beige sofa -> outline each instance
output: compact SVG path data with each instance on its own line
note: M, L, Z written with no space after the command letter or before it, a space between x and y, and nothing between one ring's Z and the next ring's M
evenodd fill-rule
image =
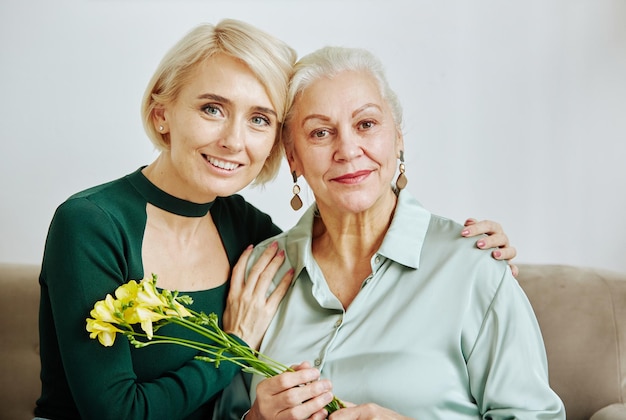
M529 297L541 326L548 354L551 385L564 401L568 420L590 419L593 415L593 420L626 419L626 274L568 266L522 265L519 280ZM37 265L0 264L1 301L0 306L1 339L0 368L0 419L23 420L32 418L33 406L40 390L37 323L39 294Z

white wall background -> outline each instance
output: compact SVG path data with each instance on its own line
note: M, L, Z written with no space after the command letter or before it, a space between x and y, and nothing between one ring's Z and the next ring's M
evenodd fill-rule
M374 51L387 65L389 77L405 105L405 136L409 189L433 212L463 221L468 215L501 221L519 252L517 262L562 263L626 271L626 0L520 0L516 1L332 0L177 0L0 0L0 262L40 262L49 221L57 205L73 192L119 177L156 157L140 125L139 104L144 87L164 52L195 24L231 17L248 21L289 42L301 55L327 44L365 47ZM260 208L271 214L282 228L289 228L299 216L289 208L291 183L285 166L278 180L263 190L248 190L243 193Z

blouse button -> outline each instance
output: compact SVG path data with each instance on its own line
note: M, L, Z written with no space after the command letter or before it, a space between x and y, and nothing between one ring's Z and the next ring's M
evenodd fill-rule
M318 357L318 359L315 359L314 364L317 367L319 367L321 363L321 361Z

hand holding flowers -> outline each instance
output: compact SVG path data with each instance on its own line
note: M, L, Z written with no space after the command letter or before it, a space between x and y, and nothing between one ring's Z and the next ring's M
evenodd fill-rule
M116 289L115 296L107 295L104 300L96 302L90 313L91 318L87 318L87 329L92 339L98 339L103 346L112 346L118 333L125 335L132 344L138 348L156 344L173 344L185 346L197 350L200 354L196 358L209 362L214 362L217 368L224 360L240 366L245 372L254 373L268 378L292 369L243 344L233 336L226 333L220 328L217 315L194 311L184 306L192 304L192 300L189 296L183 295L163 289L159 291L156 286L157 277L153 275L151 279L145 279L139 282L132 280ZM202 341L159 335L158 331L162 326L170 323L180 325L193 331L201 337ZM327 407L329 413L344 407L340 400L334 397ZM138 323L141 328L135 328Z

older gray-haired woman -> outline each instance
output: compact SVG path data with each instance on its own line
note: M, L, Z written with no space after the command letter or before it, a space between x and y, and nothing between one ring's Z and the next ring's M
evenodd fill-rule
M330 419L458 419L565 418L563 403L549 386L547 364L541 333L530 304L507 265L474 248L473 242L457 235L462 227L453 221L430 213L404 188L410 170L404 167L403 151L407 145L401 130L401 108L384 75L380 62L365 50L327 47L302 58L296 66L287 102L288 110L282 136L293 177L304 176L316 199L295 227L273 239L287 252L287 262L282 270L293 269L296 275L263 339L260 351L272 358L291 365L307 360L293 371L267 380L253 376L250 393L253 403L246 419L325 419L324 405L335 395L352 403L331 415ZM266 245L261 244L254 252L261 252Z

